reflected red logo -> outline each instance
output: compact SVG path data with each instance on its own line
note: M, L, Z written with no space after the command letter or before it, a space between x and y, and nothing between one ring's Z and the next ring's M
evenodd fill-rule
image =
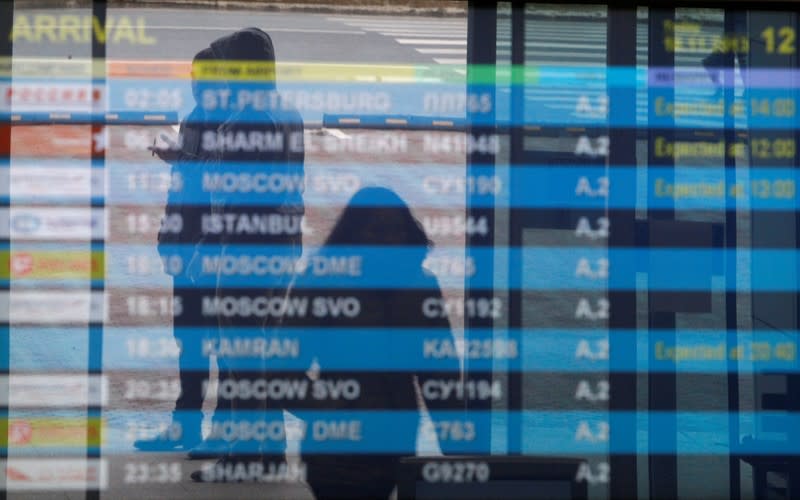
M33 268L33 255L26 253L19 253L12 256L11 267L12 271L15 276L23 276L28 274L32 272Z
M9 424L9 442L12 444L26 444L30 442L32 438L32 427L30 423L26 421L16 421Z

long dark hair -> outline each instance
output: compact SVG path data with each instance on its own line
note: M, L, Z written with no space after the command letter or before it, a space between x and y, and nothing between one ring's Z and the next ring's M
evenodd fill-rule
M389 213L402 222L405 237L400 244L418 247L426 253L433 247L433 243L428 237L419 221L414 217L405 201L393 191L387 188L379 187L367 187L356 192L351 198L325 242L324 246L341 245L380 245L385 243L379 240L370 240L369 236L364 234L363 226L379 215Z

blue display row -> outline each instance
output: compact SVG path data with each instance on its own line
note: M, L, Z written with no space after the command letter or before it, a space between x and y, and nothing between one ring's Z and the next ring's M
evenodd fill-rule
M797 433L791 431L800 425L800 415L777 412L739 412L733 416L726 412L674 412L542 411L500 411L430 411L431 425L428 441L437 442L446 454L491 453L491 436L512 421L519 422L523 431L521 441L508 443L508 452L528 454L575 454L636 453L642 445L651 453L668 453L710 455L744 454L761 455L797 455L800 449ZM220 452L282 454L288 441L298 442L302 453L384 453L415 454L420 417L418 411L296 411L290 425L280 410L266 412L241 411L231 414L221 414L212 423L208 439L211 446ZM182 435L181 417L171 422L171 412L111 410L103 413L99 424L94 424L94 449L106 454L130 453L136 440L156 439L149 444L148 451L172 451ZM65 439L62 432L51 439L52 445L48 445L46 426L36 419L36 412L20 417L12 414L10 424L28 421L37 438L32 444L10 444L15 455L41 455L51 453L77 454L86 450L86 443L78 439ZM731 442L728 429L732 419L743 429L752 429L767 424L771 426L772 440L753 440L743 435L738 442ZM648 439L648 435L665 426L670 429L670 422L676 422L677 439ZM623 424L626 432L639 431L638 439L611 441L611 433L619 431ZM80 414L64 412L62 419L74 426ZM58 413L48 412L46 416L51 428L59 422ZM36 435L37 424L45 430Z
M113 113L140 112L152 114L176 112L183 118L197 105L204 114L192 116L192 120L219 122L223 121L262 122L268 119L266 113L296 109L306 122L322 122L325 114L365 117L406 115L447 119L466 119L469 125L550 126L720 128L726 126L774 129L796 129L800 123L796 102L793 74L782 71L748 74L747 87L734 89L734 99L727 102L707 74L668 74L680 80L665 83L657 69L648 76L647 69L637 71L590 68L589 73L571 69L548 69L522 83L498 80L497 84L454 82L421 83L415 82L281 82L278 91L262 82L199 80L194 95L190 82L182 79L165 80L128 78L108 80L104 106ZM519 118L511 118L510 95L516 90L521 91L525 106ZM23 121L52 121L50 113L14 113ZM607 95L620 87L630 89L632 98L611 103ZM88 114L66 114L57 118L64 122L84 119ZM51 83L32 80L24 83L33 88L47 88ZM106 116L98 113L97 120L106 121Z
M678 371L684 373L724 374L732 370L742 373L772 372L799 373L798 334L767 331L729 333L724 331L680 331L673 338L658 332L598 329L535 329L502 331L470 330L466 340L444 328L319 327L313 326L264 331L254 328L226 328L221 332L209 327L177 327L175 332L166 327L105 327L103 334L103 371L132 370L147 372L175 369L180 351L176 339L180 339L186 354L185 367L208 370L210 356L217 356L229 369L261 371L293 371L304 373L315 365L325 374L334 371L365 372L405 371L453 372L462 358L473 372L491 371L499 365L511 371L572 373L641 372ZM74 327L13 327L11 331L10 367L16 372L74 370L87 369L88 330ZM636 356L613 354L610 347L616 344L636 343Z
M69 163L18 161L12 169L0 167L0 179L9 179L0 196L16 204L49 202L55 204L105 200L106 205L162 206L169 195L170 206L197 205L198 212L212 204L231 206L270 206L301 203L301 192L307 206L343 205L362 187L385 184L387 176L399 178L412 195L405 201L414 207L461 208L469 196L471 206L478 208L648 209L721 210L734 208L760 210L799 210L800 204L797 187L800 180L800 170L793 167L764 167L751 170L729 181L723 168L683 166L671 168L653 166L642 169L629 167L573 166L558 168L546 165L481 167L476 165L467 172L449 165L423 164L332 164L323 170L314 170L303 176L302 166L230 163L213 166L187 163L171 170L162 163L109 162L105 173L108 183L103 188L103 170ZM65 188L58 192L44 187L63 178Z
M462 247L437 247L427 256L425 247L399 246L341 246L328 249L307 248L305 258L297 259L290 246L230 244L208 244L161 245L157 253L155 245L107 244L105 251L105 269L100 261L93 263L87 246L61 245L64 252L71 250L70 261L62 265L53 261L54 244L16 244L10 256L12 268L2 281L24 289L42 289L55 286L83 287L90 281L112 288L166 291L174 286L188 292L205 290L212 294L215 288L260 289L283 286L293 278L297 289L397 289L429 289L434 285L429 276L419 271L424 264L445 287L462 286L467 279L471 288L477 290L511 289L534 290L610 290L631 288L631 277L645 272L649 291L706 291L721 292L726 290L792 292L798 290L797 275L800 265L800 253L794 249L652 248L558 247L492 248L482 247L470 249L467 255ZM766 272L754 273L748 277L724 277L723 264L730 258ZM508 276L496 275L487 264L496 255L507 255L511 268L522 271Z

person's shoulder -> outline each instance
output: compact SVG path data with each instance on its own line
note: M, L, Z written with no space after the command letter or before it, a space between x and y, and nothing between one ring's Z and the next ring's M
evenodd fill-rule
M422 279L424 288L429 289L434 289L439 290L440 288L439 281L436 275L431 271L425 267L421 267Z
M195 105L186 117L185 120L193 120L198 122L202 122L206 121L207 114L205 108L199 105Z

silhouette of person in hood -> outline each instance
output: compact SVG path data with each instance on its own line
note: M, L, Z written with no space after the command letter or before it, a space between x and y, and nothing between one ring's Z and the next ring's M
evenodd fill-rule
M258 28L246 28L211 42L209 49L227 77L223 88L211 88L202 92L202 102L212 107L211 116L221 116L226 119L215 131L206 131L201 144L213 149L220 161L213 172L224 174L283 177L286 189L259 193L221 188L211 192L210 209L201 215L208 220L225 222L217 225L208 224L204 227L206 243L216 246L214 252L222 261L227 257L238 258L242 253L296 261L302 253L303 181L303 121L298 111L280 99L275 82L275 52L269 35ZM249 299L281 297L285 295L293 273L293 264L285 274L261 278L254 275L248 287L241 286L243 274L217 272L214 294L204 295L203 299ZM221 340L261 340L277 325L272 317L244 312L229 314L219 310L216 319ZM207 447L212 450L228 450L220 464L245 461L254 456L260 456L260 449L252 443L227 435L212 425ZM223 366L227 371L226 379L239 388L263 381L269 368L268 360L260 359L246 366L237 358L228 360L221 356ZM264 415L268 409L266 400L233 391L217 395L229 400L231 407L227 420ZM226 482L231 479L197 472L191 476L198 481ZM266 100L249 99L253 94L270 95Z

